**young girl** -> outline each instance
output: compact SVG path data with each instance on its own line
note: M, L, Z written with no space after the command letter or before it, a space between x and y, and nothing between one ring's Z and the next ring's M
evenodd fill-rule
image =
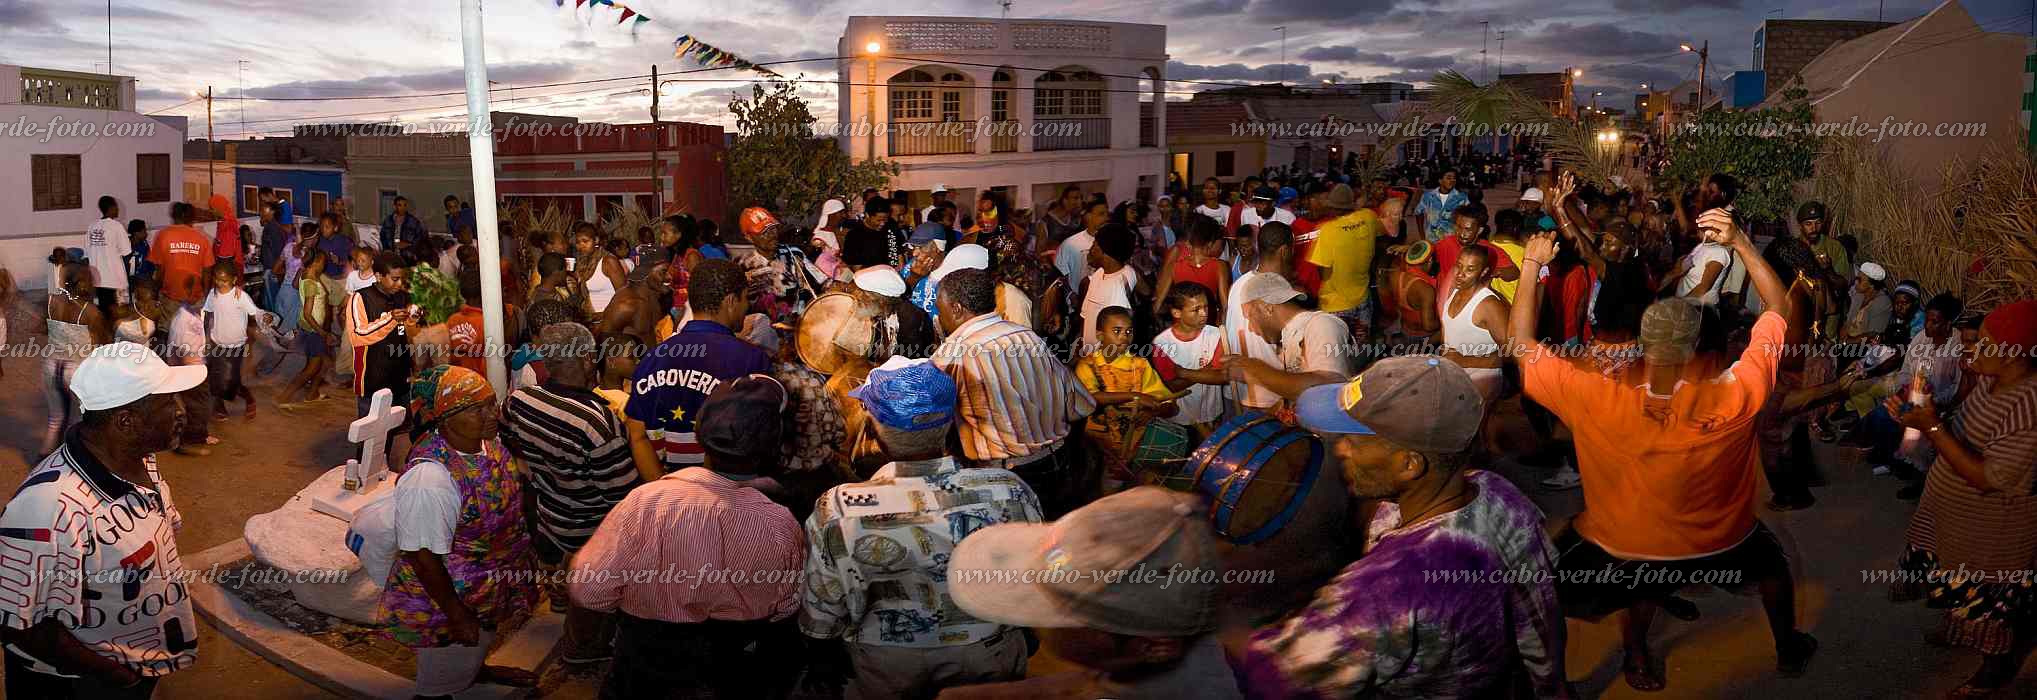
M1129 483L1133 478L1130 463L1151 419L1177 416L1176 394L1172 393L1146 358L1129 352L1133 339L1131 310L1123 306L1110 306L1097 311L1096 322L1101 340L1095 352L1082 358L1075 366L1076 378L1094 397L1099 409L1085 420L1085 434L1091 448L1102 456L1106 482Z
M202 313L198 304L182 304L166 299L164 303L173 308L168 325L164 358L172 366L185 366L205 363L206 331ZM205 456L211 453L209 446L220 444L220 439L209 434L209 420L202 419L213 406L210 382L202 382L177 396L187 416L179 447L174 450L178 455Z
M320 279L326 256L323 250L308 248L299 276L295 283L303 302L297 319L299 348L306 357L306 364L297 376L290 380L279 399L279 406L287 410L296 405L293 400L302 392L307 402L324 400L322 389L324 373L331 361L331 352L338 344L337 334L332 327L326 288Z
M241 373L243 362L248 352L249 328L252 321L261 311L241 286L241 275L231 260L220 260L212 269L213 288L204 300L202 309L207 343L206 364L213 394L213 420L223 420L227 417L226 402L237 397L246 400L245 419L252 420L256 415L256 405L251 391L242 382Z
M627 285L625 274L619 261L604 248L601 232L591 223L582 222L574 227L573 240L577 257L572 267L573 275L585 291L586 306L583 310L591 319L604 311L617 292Z
M1212 306L1210 290L1195 282L1182 282L1173 286L1165 297L1161 320L1172 324L1155 338L1151 361L1170 392L1188 392L1178 403L1179 413L1167 420L1195 429L1198 442L1215 428L1225 409L1225 389L1229 382L1228 375L1223 366L1222 330L1207 324Z
M113 334L115 340L151 346L159 324L141 309L156 305L157 292L154 280L137 277L129 281L129 299L115 307L114 329Z
M1157 297L1154 310L1158 316L1160 303L1168 297L1172 285L1180 283L1195 283L1212 294L1216 307L1227 308L1228 290L1232 279L1231 272L1220 257L1224 247L1221 226L1206 217L1197 217L1190 225L1185 242L1175 246L1162 267L1156 286Z
M65 262L57 266L58 285L51 287L46 306L46 325L49 346L45 358L42 390L50 413L41 454L48 455L61 444L65 430L81 416L77 401L68 386L78 363L97 345L109 342L106 323L95 303L91 269L81 262Z

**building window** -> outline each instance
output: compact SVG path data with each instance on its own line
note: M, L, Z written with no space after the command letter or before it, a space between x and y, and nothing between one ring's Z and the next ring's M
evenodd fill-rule
M890 93L891 115L892 120L930 120L934 118L933 105L933 91L928 89L907 89L893 88Z
M329 207L329 193L314 190L309 193L309 216L314 220L321 216Z
M1011 90L993 90L992 95L991 117L993 121L1000 122L1011 120L1009 106Z
M137 154L137 203L149 203L164 202L170 200L170 161L169 154Z
M947 122L954 122L961 120L961 93L957 91L943 91L941 95L941 120Z
M1061 89L1049 89L1044 88L1035 90L1035 117L1059 117L1064 115L1066 107L1066 91Z
M36 154L31 156L31 174L34 211L48 211L77 209L82 208L81 156L61 154Z
M1067 115L1072 116L1104 116L1102 93L1102 90L1068 90L1068 96Z
M259 188L255 186L241 186L241 204L240 208L243 213L259 215Z
M1233 177L1235 165L1235 151L1226 150L1216 152L1215 156L1214 175L1218 177Z

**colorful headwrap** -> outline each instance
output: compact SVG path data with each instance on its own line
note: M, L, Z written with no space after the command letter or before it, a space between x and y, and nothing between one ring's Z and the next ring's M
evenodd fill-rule
M1433 253L1433 247L1426 241L1416 241L1408 246L1404 253L1404 260L1409 266L1421 267L1427 264Z
M2019 349L2025 353L2037 349L2037 300L2023 300L1999 307L1988 314L1982 323L1982 330L1994 343ZM2027 353L2013 356L2028 357Z
M412 381L409 411L416 425L415 433L419 434L436 428L446 418L462 410L494 401L495 397L492 387L482 375L469 369L454 365L442 365L429 368L416 375Z

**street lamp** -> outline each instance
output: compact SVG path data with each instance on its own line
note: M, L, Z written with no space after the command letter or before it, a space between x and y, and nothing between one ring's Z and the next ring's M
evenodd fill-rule
M1707 85L1708 53L1709 43L1707 39L1699 47L1694 49L1689 43L1680 44L1680 49L1684 52L1694 52L1698 54L1700 61L1698 78L1699 86L1698 102L1696 106L1696 110L1702 110L1708 95Z
M876 131L875 127L876 107L875 87L876 83L876 66L877 58L883 47L879 41L869 41L864 47L868 61L867 76L865 88L866 98L866 121L873 126L866 135L866 161L874 160Z
M1578 78L1582 76L1582 72L1581 68L1572 68L1571 73L1573 78Z

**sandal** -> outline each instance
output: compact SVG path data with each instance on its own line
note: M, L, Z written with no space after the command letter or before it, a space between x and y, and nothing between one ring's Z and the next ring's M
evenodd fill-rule
M1637 664L1634 655L1628 654L1622 663L1622 673L1629 686L1638 691L1647 692L1655 692L1663 690L1667 685L1662 661L1650 655L1641 657Z

